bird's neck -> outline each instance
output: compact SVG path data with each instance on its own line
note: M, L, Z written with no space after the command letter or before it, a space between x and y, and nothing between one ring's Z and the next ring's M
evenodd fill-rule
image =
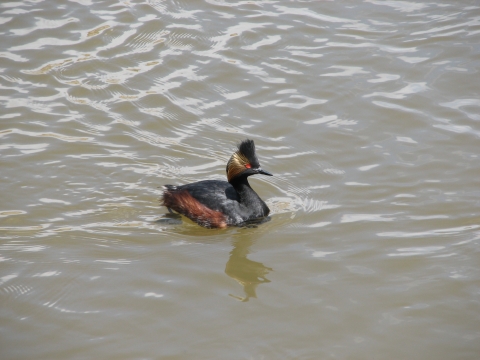
M257 207L255 206L263 207L263 202L255 191L250 187L247 177L242 177L231 182L232 185L235 189L239 197L239 202L244 205L248 207Z

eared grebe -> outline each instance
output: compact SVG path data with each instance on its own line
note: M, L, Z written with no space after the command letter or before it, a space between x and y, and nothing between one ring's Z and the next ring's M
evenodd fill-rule
M248 182L248 176L258 174L273 176L269 172L262 170L255 152L255 146L253 140L246 139L238 145L238 150L231 157L227 164L226 169L228 182L217 180L205 180L180 186L170 185L165 185L161 204L189 218L200 225L209 228L223 228L233 225L240 225L251 220L267 217L270 211L265 203L250 186Z

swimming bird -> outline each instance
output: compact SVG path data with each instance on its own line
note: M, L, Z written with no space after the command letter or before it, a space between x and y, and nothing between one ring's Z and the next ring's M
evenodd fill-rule
M207 228L223 228L245 224L250 221L264 218L269 215L270 209L251 187L248 181L249 176L257 174L272 176L272 174L262 169L256 155L254 140L245 139L238 146L238 150L233 153L226 166L227 181L213 180L204 180L179 186L175 185L165 185L161 204L169 209L185 216L200 225Z

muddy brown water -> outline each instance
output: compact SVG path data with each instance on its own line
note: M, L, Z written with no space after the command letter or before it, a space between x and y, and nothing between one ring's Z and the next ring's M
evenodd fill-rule
M480 8L478 2L346 1L99 1L79 0L63 2L43 0L0 3L0 161L1 183L0 227L0 358L14 359L478 359L480 352L480 111ZM225 179L225 166L238 140L254 138L262 167L276 176L252 178L250 183L272 209L271 220L257 227L206 230L185 219L181 225L164 221L166 212L158 203L162 184L182 184L202 179Z

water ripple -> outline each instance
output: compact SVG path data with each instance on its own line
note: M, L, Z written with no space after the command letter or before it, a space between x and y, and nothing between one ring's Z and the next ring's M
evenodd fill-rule
M253 345L242 357L264 357L280 340L288 352L312 357L356 358L359 344L366 353L388 359L399 338L415 343L420 333L424 344L403 348L402 357L455 358L460 348L465 357L478 353L476 304L472 301L478 294L478 172L479 106L479 6L415 1L298 2L244 1L231 2L208 0L204 2L151 0L146 2L73 0L67 3L42 1L0 2L1 67L0 72L2 195L0 214L1 292L5 305L5 357L50 358L78 348L81 341L95 339L96 347L82 347L78 357L123 356L136 349L135 357L158 357L158 335L168 328L161 354L183 355L185 341L208 344L208 331L216 334L218 342L230 344L232 338L263 338L264 348ZM205 179L225 179L225 165L238 142L243 138L254 138L262 167L276 175L272 177L253 177L250 183L271 209L270 221L255 227L211 231L189 222L172 223L158 202L163 184L182 184ZM298 311L293 322L270 306L249 321L240 310L253 304L232 304L231 295L239 285L256 304L273 304ZM75 328L57 339L55 350L47 346L54 329L66 329L65 322L74 316L80 330L88 328L95 313L95 331L79 339ZM226 358L233 349L204 346L196 349L198 357ZM335 340L311 338L309 330L319 324L334 331ZM205 311L212 304L217 304L204 333L195 330L205 322ZM288 320L294 330L282 338L274 329ZM228 335L213 330L226 327L225 318L239 324ZM143 327L120 326L118 313L127 325L142 320ZM274 267L268 285L258 282ZM144 339L140 347L127 339Z
M382 237L395 237L402 238L406 237L410 238L415 237L420 237L440 235L454 235L468 230L472 230L480 228L480 225L470 225L466 226L458 227L454 228L436 229L420 232L406 232L402 231L390 232L384 232L376 234Z

